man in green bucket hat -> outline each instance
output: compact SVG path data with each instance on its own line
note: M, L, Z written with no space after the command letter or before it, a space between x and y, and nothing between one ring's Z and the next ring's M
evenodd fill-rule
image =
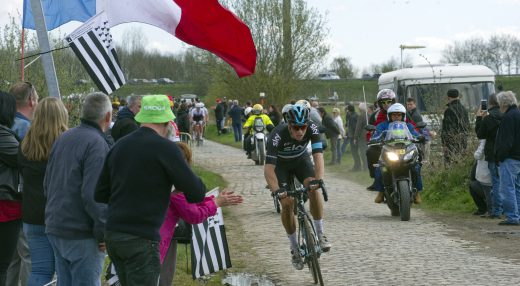
M142 124L139 129L120 139L108 154L96 188L95 201L108 204L105 238L108 253L115 266L119 278L123 285L157 285L160 271L159 248L160 236L159 231L167 209L172 185L178 190L182 190L190 203L201 202L204 198L206 188L201 179L194 174L188 166L176 144L166 138L169 122L175 118L166 95L149 95L142 98L141 109L134 119Z

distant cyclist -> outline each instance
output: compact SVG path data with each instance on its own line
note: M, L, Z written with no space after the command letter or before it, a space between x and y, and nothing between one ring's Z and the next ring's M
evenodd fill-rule
M197 132L201 132L201 136L203 133L204 127L207 120L207 111L204 107L203 103L199 102L195 104L195 107L190 110L190 119L192 128L195 129L196 125L198 124L200 128Z
M318 127L315 123L309 120L309 109L301 105L293 105L286 114L287 123L279 125L271 132L268 138L266 161L264 172L266 180L271 192L283 191L288 187L290 176L294 175L305 186L309 186L310 182L316 179L322 179L324 175L324 165L322 147ZM296 223L293 211L294 203L293 198L282 195L280 200L282 205L281 220L289 238L293 265L298 270L303 269L304 264L299 252L296 229ZM320 192L314 190L319 186L315 186L309 193L310 211L314 219L314 223L322 250L326 252L330 250L331 244L323 233L323 203ZM312 156L315 162L314 167L306 148L309 143L312 147Z

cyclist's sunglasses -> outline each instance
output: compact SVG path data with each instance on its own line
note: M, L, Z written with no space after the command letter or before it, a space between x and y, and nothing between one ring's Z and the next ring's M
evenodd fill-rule
M392 100L380 100L379 102L384 105L392 104Z
M302 130L307 130L305 129L309 126L306 124L300 126L298 125L292 125L291 123L290 127L291 125L291 128L297 131Z

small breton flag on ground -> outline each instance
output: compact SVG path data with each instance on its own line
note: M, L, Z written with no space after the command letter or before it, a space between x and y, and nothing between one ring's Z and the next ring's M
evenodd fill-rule
M105 276L106 281L109 286L121 286L121 283L118 278L115 267L116 266L112 263L114 262L109 262L109 264L107 266Z
M191 250L192 274L194 280L208 274L231 268L231 261L226 237L223 217L221 208L218 208L217 213L202 223L197 225L193 225ZM218 197L218 189L207 192L207 196L213 195Z
M73 51L86 69L92 79L100 90L107 94L110 94L122 86L125 82L124 76L115 50L115 46L110 31L107 18L105 12L100 12L82 25L66 37L66 39Z

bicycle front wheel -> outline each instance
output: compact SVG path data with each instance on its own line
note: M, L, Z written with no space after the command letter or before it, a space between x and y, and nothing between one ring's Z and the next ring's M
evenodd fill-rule
M317 237L315 233L314 229L311 224L312 222L308 216L305 216L304 221L305 234L304 236L306 241L307 251L306 261L308 265L309 269L313 276L314 282L316 285L319 281L320 286L324 286L324 284L320 267L318 258L317 247L318 242L316 238Z

